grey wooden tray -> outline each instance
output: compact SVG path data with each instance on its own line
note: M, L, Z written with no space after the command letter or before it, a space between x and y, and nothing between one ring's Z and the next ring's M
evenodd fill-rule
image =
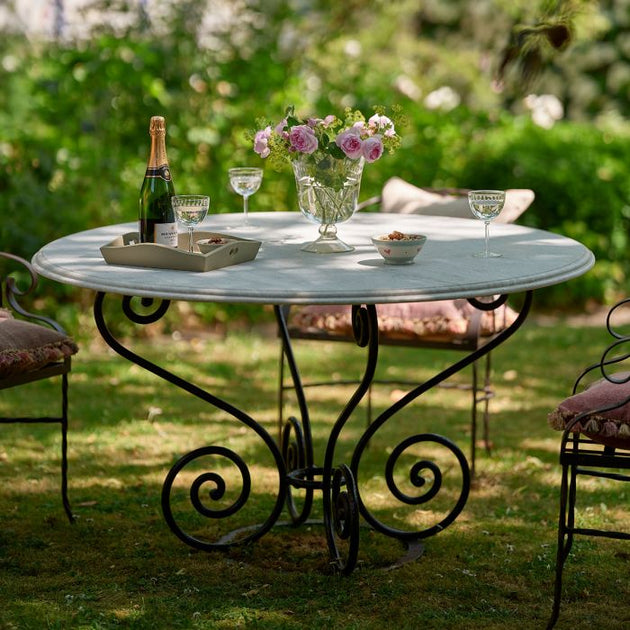
M227 234L203 231L196 231L194 235L195 247L198 240L214 237L223 237L232 240L210 252L203 254L198 249L188 254L188 234L183 232L178 235L178 249L163 245L150 243L139 243L139 232L132 232L121 235L99 249L108 264L116 265L146 267L204 272L253 260L256 256L261 245L260 241L240 238Z

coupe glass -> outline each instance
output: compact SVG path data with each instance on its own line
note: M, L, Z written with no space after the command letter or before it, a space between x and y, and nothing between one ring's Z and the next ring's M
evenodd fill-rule
M229 178L230 184L234 191L243 197L243 226L249 226L248 213L248 198L252 195L259 189L262 182L263 172L262 168L250 167L237 167L229 169Z
M172 204L178 222L187 228L188 232L188 252L193 254L193 235L195 227L206 217L209 208L210 200L209 196L199 195L176 195L172 197Z
M473 215L484 222L485 228L485 250L474 254L475 257L491 258L503 256L502 254L489 251L489 226L491 221L499 215L504 206L505 200L505 191L495 190L473 190L468 193L469 204Z

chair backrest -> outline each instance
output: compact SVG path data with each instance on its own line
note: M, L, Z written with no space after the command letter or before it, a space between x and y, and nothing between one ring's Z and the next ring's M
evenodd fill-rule
M386 182L379 197L373 198L361 204L361 209L373 203L380 203L381 212L407 214L417 214L474 219L469 208L467 197L467 190L450 188L444 189L437 189L419 188L398 177L393 177ZM535 199L535 193L529 189L507 189L506 194L506 203L501 213L494 221L500 223L513 223L525 212Z
M30 311L21 303L23 297L33 294L38 285L38 276L34 269L29 262L19 256L6 252L0 251L0 309L4 309L7 316L6 309L10 309L24 318L43 323L64 334L63 328L53 319Z
M51 318L28 310L21 304L21 299L34 291L38 283L37 274L29 263L18 256L0 251L0 378L3 388L37 379L36 372L53 364L63 362L65 365L62 372L70 370L69 358L78 351L77 343L66 335L61 325Z

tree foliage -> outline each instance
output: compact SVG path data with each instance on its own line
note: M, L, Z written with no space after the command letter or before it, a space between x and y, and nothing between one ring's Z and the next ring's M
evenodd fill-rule
M238 164L263 165L247 139L259 118L279 119L290 104L302 115L341 113L347 105L368 112L373 105L401 105L407 118L401 150L364 170L362 197L376 195L388 177L398 175L423 186L534 188L538 200L524 216L524 222L575 236L592 248L600 261L594 274L574 285L575 301L588 295L601 300L622 285L627 271L628 187L625 174L628 161L626 115L630 107L629 0L581 0L526 2L522 0L353 0L342 3L325 0L187 0L132 3L98 0L85 9L89 32L62 31L53 39L5 28L0 43L0 195L2 244L30 257L42 244L65 234L103 224L136 220L138 192L148 155L148 120L154 114L166 115L168 153L177 192L209 192L214 212L238 211L240 199L228 189L227 168ZM252 211L295 209L295 187L291 173L266 169L263 187L252 200ZM524 100L525 88L556 95L564 105L566 118L548 130L534 124ZM537 49L536 83L525 85L522 58Z

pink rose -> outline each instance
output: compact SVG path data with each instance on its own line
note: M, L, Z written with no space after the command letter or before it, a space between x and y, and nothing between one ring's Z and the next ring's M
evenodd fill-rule
M299 125L292 127L289 133L290 149L292 151L309 154L313 153L318 147L318 141L312 129L306 125Z
M336 137L335 142L348 158L353 159L357 159L362 155L363 143L360 137L360 129L353 127L341 133Z
M257 131L254 138L254 151L261 156L259 157L265 158L269 156L270 150L268 146L268 142L271 134L271 127L267 126L265 129Z
M287 124L287 122L286 118L276 125L275 130L276 133L283 138L287 138L288 134L284 129Z
M383 155L383 144L380 135L375 135L363 141L362 153L368 164L377 160Z

